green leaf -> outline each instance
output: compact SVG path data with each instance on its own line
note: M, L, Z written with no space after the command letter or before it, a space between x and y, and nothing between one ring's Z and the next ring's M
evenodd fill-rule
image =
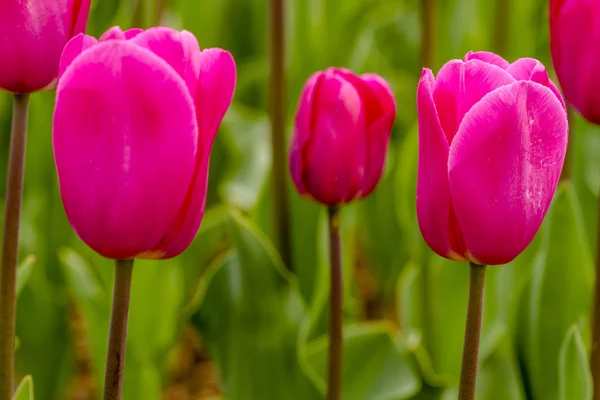
M31 275L33 265L37 259L31 255L24 259L18 267L17 272L17 278L16 295L19 296L19 295L29 279Z
M305 316L306 308L295 282L287 274L280 260L262 234L257 231L234 210L220 209L223 216L221 227L229 243L229 252L223 252L216 261L220 264L207 284L202 303L193 320L200 331L219 371L226 398L233 400L278 399L302 400L320 398L300 368L296 350L300 325Z
M383 324L373 324L371 325L348 325L344 327L343 364L343 380L342 397L346 400L396 400L409 398L419 391L421 384L420 379L412 367L408 351L400 341L395 341L392 336L391 327ZM325 393L328 359L328 346L327 337L321 337L311 342L307 351L307 359L319 379L317 383L321 391Z
M20 383L15 392L12 398L14 400L34 400L34 393L33 380L31 376L25 376Z
M588 400L592 399L593 391L593 382L591 372L589 366L589 361L579 327L574 324L568 331L563 341L560 349L558 374L559 378L559 384L560 400L566 400L575 399Z
M559 350L564 339L565 332L574 324L587 325L593 282L593 265L584 232L581 212L573 187L569 184L562 184L559 189L542 227L542 244L534 264L533 274L521 307L523 311L518 335L530 384L534 397L551 400L558 399L559 379L557 366L559 362Z

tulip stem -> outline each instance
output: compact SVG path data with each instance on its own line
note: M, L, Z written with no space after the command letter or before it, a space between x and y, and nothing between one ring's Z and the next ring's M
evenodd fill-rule
M598 222L597 253L595 267L596 275L594 299L592 314L592 345L590 362L590 366L593 379L593 400L600 400L600 200L599 198L598 209Z
M343 338L342 333L343 301L343 285L341 259L340 226L340 221L339 208L334 206L328 208L329 220L330 250L330 315L329 338L329 364L327 398L329 400L341 400L342 378L342 354Z
M21 207L22 201L24 166L28 115L29 94L15 94L14 98L8 172L7 179L3 237L2 246L2 268L0 274L0 400L11 400L14 385L15 331L16 309L16 285Z
M126 349L126 342L130 296L130 292L133 264L133 259L127 260L115 260L115 275L112 310L111 316L104 388L104 400L121 400L122 390Z
M286 266L291 270L291 260L287 190L286 185L286 176L287 172L285 134L287 100L286 96L285 57L284 0L270 0L270 17L271 21L270 44L270 104L271 126L271 141L273 164L272 170L273 190L273 208L276 230L275 235L279 252Z
M475 396L476 382L481 326L483 310L484 294L485 276L486 266L470 263L470 280L468 302L467 315L460 380L458 400L474 400Z
M421 21L421 34L422 38L421 49L421 61L422 67L434 68L434 62L436 49L435 42L436 44L437 24L436 20L437 0L422 0Z

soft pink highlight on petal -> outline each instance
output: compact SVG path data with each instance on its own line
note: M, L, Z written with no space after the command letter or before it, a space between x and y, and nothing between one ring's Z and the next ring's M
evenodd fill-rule
M375 102L378 106L366 105L367 115L367 127L368 131L367 142L366 168L361 190L360 197L364 198L374 190L382 175L389 141L396 114L396 106L394 97L391 89L386 81L376 74L365 74L360 77L365 84L369 87L372 92L372 96L367 96L363 97L363 103Z
M435 80L432 71L424 68L417 91L417 100L419 135L419 158L417 182L417 215L420 229L424 239L431 248L442 257L453 258L455 251L450 244L452 232L449 232L451 203L448 181L448 162L449 146L439 121L432 93Z
M226 51L219 49L206 49L199 55L200 69L195 101L196 111L200 135L193 180L187 194L186 199L179 212L177 218L170 227L162 241L153 250L163 258L175 257L188 247L198 231L204 212L208 179L210 152L219 127L224 116L232 101L236 83L236 66L233 57Z
M291 140L289 164L291 176L294 183L300 194L306 194L307 190L304 183L303 170L304 172L304 151L306 145L310 139L313 123L312 122L314 111L314 98L320 81L324 73L320 71L311 75L305 84L299 101L297 114L295 120L295 128Z
M29 93L43 89L49 86L58 76L60 55L64 47L72 37L84 31L90 4L90 0L65 0L61 1L32 2L28 1L4 1L1 6L0 19L0 88L16 93Z
M151 52L132 43L123 41L109 41L94 46L77 57L63 75L58 86L53 135L54 149L61 194L68 219L82 240L99 253L110 258L130 258L152 250L175 219L192 181L198 139L193 100L180 76L163 60Z
M448 163L450 190L457 218L472 261L490 265L507 263L516 257L532 240L539 227L552 199L561 171L566 150L568 125L565 112L555 95L548 88L534 82L520 81L500 88L487 95L468 112L451 146Z
M184 80L191 94L196 93L200 70L200 48L195 37L187 31L179 32L169 28L161 27L154 27L138 34L132 41L137 44L150 50L169 63Z
M529 80L543 85L551 89L566 110L566 106L562 95L558 89L550 79L545 66L537 60L532 58L522 58L517 60L508 67L507 70L516 80Z
M478 60L483 61L487 63L495 65L505 70L510 64L505 59L498 55L494 53L485 51L474 52L470 51L465 56L463 59L464 63L470 60Z
M515 81L509 73L495 65L475 59L465 62L458 60L453 60L444 65L439 72L433 88L433 96L440 122L449 143L451 143L460 125L464 115L485 95L495 89Z
M74 59L78 56L84 51L98 43L96 39L90 36L83 34L79 34L68 42L64 49L60 60L59 69L59 77L63 75L68 66L72 63Z

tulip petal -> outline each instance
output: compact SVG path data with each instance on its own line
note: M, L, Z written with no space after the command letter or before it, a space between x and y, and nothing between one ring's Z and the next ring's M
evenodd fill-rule
M511 64L506 70L517 80L530 80L534 82L539 83L551 89L552 91L557 97L566 110L566 106L562 95L556 86L550 79L544 65L536 59L530 58L520 58Z
M68 0L43 2L3 1L0 7L0 88L16 93L30 93L47 87L58 77L59 63L62 50L72 36L82 32L86 21L90 0Z
M537 83L526 81L520 81L510 85L502 87L487 95L467 113L451 146L448 165L450 190L456 214L471 260L481 264L502 264L511 261L530 243L538 229L549 206L560 175L566 150L568 129L566 114L560 103L551 90Z
M360 188L356 187L363 179L365 167L366 128L365 113L360 95L354 85L334 69L324 71L324 77L316 89L315 100L313 106L317 111L313 116L313 127L310 139L305 147L304 156L305 168L310 168L310 180L303 182L308 190L317 201L327 205L334 205L351 201L356 195Z
M169 63L184 80L189 88L191 94L195 94L197 87L199 77L200 65L200 48L195 36L186 31L179 32L169 28L161 27L154 27L138 34L132 41L137 44L148 49Z
M295 130L291 140L289 162L291 176L294 183L300 194L306 194L307 190L305 186L303 174L304 163L303 156L306 145L310 138L310 134L313 125L312 122L314 110L314 98L316 91L324 72L319 71L310 76L303 88L300 100L299 101L297 114L295 120Z
M433 92L434 99L439 117L440 122L449 143L451 143L465 114L486 94L497 88L516 81L510 74L498 66L477 59L473 59L465 63L459 60L451 61L444 65L438 74Z
M478 60L483 61L487 63L495 65L503 69L505 69L510 65L508 61L496 54L491 52L483 51L475 52L469 51L463 59L464 63L470 60Z
M368 103L375 102L378 106L373 113L374 108L371 104L366 105L368 133L367 141L365 171L360 197L363 198L368 195L373 191L380 179L383 172L389 139L395 119L396 113L396 105L392 90L384 79L375 74L362 74L361 79L371 90L372 96L363 96L363 103Z
M134 38L141 33L145 31L139 28L132 28L128 30L124 31L118 26L114 26L109 29L100 37L99 42L111 40L129 40Z
M208 178L210 154L216 133L223 118L232 101L236 83L236 66L233 57L226 51L219 49L207 49L200 53L200 70L195 102L200 136L198 145L199 151L196 158L196 165L192 184L189 189L184 203L181 208L177 218L169 229L165 239L156 247L155 252L162 258L170 258L179 254L188 247L198 231L204 212L208 182Z
M435 80L430 69L424 69L419 84L417 92L418 123L419 129L419 159L417 183L417 216L422 236L433 251L444 257L459 260L464 260L460 230L451 228L451 213L452 208L448 180L448 161L449 147L437 114L432 92Z
M84 51L98 43L96 39L90 36L83 34L79 34L68 42L64 49L60 60L59 71L59 77L63 75L68 66L72 63L74 59L78 56Z
M99 253L110 258L130 258L153 249L177 215L191 183L198 141L193 101L181 77L163 60L148 50L127 41L107 41L87 50L74 60L59 82L54 119L53 143L61 194L68 219L82 240Z

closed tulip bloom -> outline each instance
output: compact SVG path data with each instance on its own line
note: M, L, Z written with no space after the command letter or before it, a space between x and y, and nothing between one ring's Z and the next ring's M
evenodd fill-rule
M516 257L533 239L547 211L556 188L563 164L567 146L568 126L564 103L560 94L549 78L544 66L537 60L525 58L510 64L492 52L468 53L464 60L453 60L446 63L435 78L430 69L424 69L418 87L419 160L417 190L417 212L419 225L424 239L437 254L450 259L490 265L507 263Z
M600 79L596 73L600 67L600 50L597 39L598 27L600 23L600 3L596 0L550 0L550 41L552 58L557 77L566 99L570 103L588 120L600 125L600 98L598 94L600 90Z
M324 71L315 73L307 82L302 93L295 122L295 129L290 150L290 169L293 180L299 192L329 206L341 204L365 197L372 192L382 175L387 147L396 112L395 103L392 93L387 83L380 77L374 74L366 74L358 76L346 69L331 68Z
M64 47L71 38L85 31L90 5L90 0L4 0L1 5L0 18L0 89L22 94L29 93L52 87L58 75L59 58Z
M231 102L235 86L236 70L232 56L222 49L208 49L201 51L194 36L187 31L179 32L166 28L158 27L144 31L136 29L123 32L118 28L112 28L98 40L84 35L77 36L66 46L61 61L53 130L53 145L61 195L68 219L81 239L93 249L105 257L117 259L142 258L168 258L177 255L188 246L197 232L205 207L210 151L220 123Z

